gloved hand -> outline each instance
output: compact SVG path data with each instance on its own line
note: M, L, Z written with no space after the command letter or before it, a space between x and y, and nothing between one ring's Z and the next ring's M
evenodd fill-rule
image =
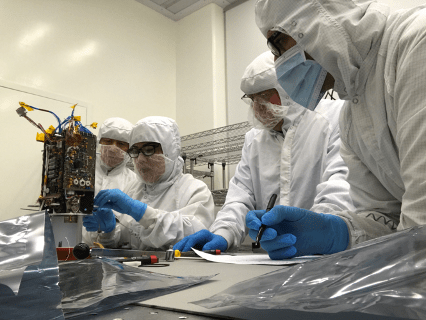
M282 206L280 205L275 207L265 214L265 210L260 210L250 211L246 217L246 224L249 229L249 234L252 239L255 240L261 224L268 226L263 233L260 243L262 247L268 252L270 258L274 260L286 259L296 256L319 254L330 254L342 251L346 249L349 242L349 234L347 226L342 218L329 214L316 213L311 211L294 207Z
M114 210L124 214L127 214L133 217L136 221L140 221L147 208L147 204L137 200L133 199L119 189L108 189L104 190L101 190L97 195L94 200L94 204L102 208L106 208Z
M228 244L226 240L222 236L216 235L212 233L205 229L204 229L195 233L184 238L173 246L173 249L181 251L181 252L190 251L192 247L203 250L214 250L218 249L222 251L226 251Z
M94 211L92 216L83 216L83 225L87 230L92 232L100 230L108 233L114 230L116 225L115 215L113 213L111 209L100 208Z

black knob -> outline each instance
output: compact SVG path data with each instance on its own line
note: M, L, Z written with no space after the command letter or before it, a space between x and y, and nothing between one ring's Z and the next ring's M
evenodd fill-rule
M90 256L90 247L85 243L78 243L73 249L73 254L75 258L80 259L85 259Z

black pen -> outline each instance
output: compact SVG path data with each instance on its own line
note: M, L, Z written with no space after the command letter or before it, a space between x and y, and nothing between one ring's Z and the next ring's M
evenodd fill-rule
M256 249L260 248L260 241L262 236L264 232L267 227L266 225L262 224L260 228L256 237L256 241L252 243L252 249ZM273 194L270 199L267 206L266 211L265 213L271 210L274 206L277 196L276 194Z

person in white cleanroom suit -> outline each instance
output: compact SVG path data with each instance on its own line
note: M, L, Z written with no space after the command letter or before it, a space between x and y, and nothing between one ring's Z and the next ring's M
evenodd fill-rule
M99 130L98 136L100 148L100 154L97 155L96 164L96 170L95 177L96 181L95 186L95 196L100 190L116 188L122 190L130 183L136 179L136 174L126 166L130 160L130 158L127 152L129 148L130 136L133 125L128 121L122 118L114 117L104 121Z
M122 190L129 184L136 180L136 174L126 166L131 159L127 153L129 148L130 136L133 126L129 121L118 117L113 117L105 120L99 129L98 140L99 152L96 157L95 180L95 197L100 190L116 188ZM97 236L95 234L87 234L86 228L83 228L83 238L90 242L89 238Z
M257 24L277 58L276 67L278 81L294 100L310 97L317 84L315 79L321 82L325 71L326 77L321 91L334 87L340 98L346 100L340 117L341 154L349 169L348 182L356 210L330 212L336 219L327 221L311 212L285 207L275 208L268 213L245 220L255 234L261 223L270 226L263 235L265 241L261 246L276 257L294 256L295 252L313 253L338 252L364 241L426 223L426 124L426 5L390 13L389 7L370 0L349 1L345 0L259 0L255 7ZM317 239L318 229L301 227L299 222L287 222L296 219L303 221L307 217L317 220L324 230L335 229L326 237ZM298 244L286 245L283 239L293 232L288 228L293 228ZM303 250L299 250L298 243L304 244Z
M115 248L127 242L133 249L158 249L165 250L185 236L209 227L215 219L213 198L206 184L189 174L183 174L183 160L180 156L181 146L179 130L175 121L166 117L147 117L137 122L131 133L129 153L133 158L137 179L122 191L117 189L101 190L95 198L94 204L100 207L92 217L85 217L84 223L88 231L96 231L99 226L104 233L100 233L97 239L103 246Z
M314 111L308 110L291 100L288 95L277 82L273 54L269 51L257 57L246 69L241 81L241 88L249 102L250 117L256 126L246 134L242 153L242 157L230 182L225 204L218 213L215 221L209 229L187 237L174 247L185 252L195 245L202 246L204 250L213 249L230 250L238 248L246 236L245 217L250 210L265 209L272 194L277 194L276 204L299 207L322 213L354 209L349 194L349 185L346 181L347 168L339 154L340 143L338 122L340 110L344 102L340 100L322 100Z

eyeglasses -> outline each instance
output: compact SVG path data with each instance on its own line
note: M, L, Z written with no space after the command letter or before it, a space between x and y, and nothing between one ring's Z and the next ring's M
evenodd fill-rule
M282 54L275 41L282 33L277 31L276 30L267 40L267 45L273 54L278 57Z
M259 100L269 102L270 99L272 95L276 94L276 92L268 90L268 91L262 93L252 94L245 94L240 98L249 105L256 100L259 101Z
M251 104L252 101L253 103L253 95L244 94L241 98L245 103L250 104Z
M134 146L128 150L128 153L131 158L137 158L139 155L141 153L146 156L152 156L155 152L158 147L161 147L161 144L157 143L148 143L144 145L143 146L142 148L138 148Z

